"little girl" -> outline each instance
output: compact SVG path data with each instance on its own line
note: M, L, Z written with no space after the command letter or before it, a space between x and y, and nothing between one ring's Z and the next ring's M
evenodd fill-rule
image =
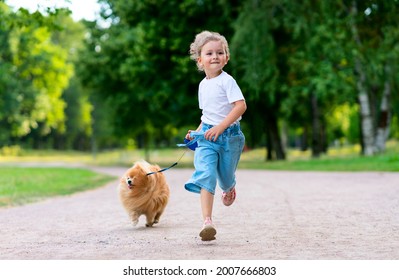
M222 201L224 205L230 206L236 198L235 181L235 172L244 146L245 138L240 128L240 120L247 107L242 92L233 77L222 70L227 63L230 55L228 44L224 36L214 32L204 31L196 35L194 42L190 46L190 56L196 63L199 70L205 72L206 77L200 82L198 95L199 107L202 111L201 122L195 131L189 130L186 136L188 140L197 139L198 146L195 151L194 162L195 170L190 180L185 184L185 188L189 191L200 194L202 214L204 222L203 227L199 235L203 241L215 240L216 230L212 222L212 213L215 190L217 182L222 190Z

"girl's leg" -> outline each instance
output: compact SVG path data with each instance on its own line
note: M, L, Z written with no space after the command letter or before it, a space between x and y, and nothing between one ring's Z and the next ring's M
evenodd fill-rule
M213 194L204 189L201 189L200 197L201 203L202 213L204 221L203 227L199 235L200 235L202 241L210 241L216 239L215 237L216 233L216 230L212 222L212 215L214 196Z
M200 198L201 202L202 214L204 220L207 218L212 218L213 205L214 199L214 195L204 189L201 189Z

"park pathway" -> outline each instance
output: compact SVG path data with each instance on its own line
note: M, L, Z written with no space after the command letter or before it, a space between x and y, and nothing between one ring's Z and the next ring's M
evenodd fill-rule
M65 197L58 197L19 207L0 209L0 259L9 260L39 259L43 260L58 259L96 260L101 259L138 259L142 260L169 259L238 259L251 260L274 259L278 260L353 259L399 259L399 173L349 173L297 172L241 170L237 171L237 201L230 207L223 206L217 193L214 209L214 221L218 231L216 241L202 242L197 235L201 227L199 197L184 190L183 185L193 171L188 169L171 169L165 173L171 189L171 199L159 224L152 228L145 228L143 216L136 228L132 226L118 199L116 190L117 180L101 188ZM94 171L121 176L126 169L91 167Z

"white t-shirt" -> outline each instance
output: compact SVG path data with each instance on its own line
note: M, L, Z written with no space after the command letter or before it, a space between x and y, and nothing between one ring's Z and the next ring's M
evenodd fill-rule
M217 125L221 123L231 111L233 107L233 103L240 100L244 100L244 97L239 87L234 78L225 72L223 70L220 75L211 79L204 78L200 83L198 96L199 100L199 107L202 111L202 115L201 119L204 124ZM240 117L235 121L237 122L242 119Z

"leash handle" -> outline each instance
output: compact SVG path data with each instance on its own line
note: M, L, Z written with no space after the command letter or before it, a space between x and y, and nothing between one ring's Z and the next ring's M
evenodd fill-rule
M204 137L204 132L200 132L192 131L190 134L190 135L193 139L188 142L187 142L183 144L177 144L178 147L185 147L189 148L193 150L195 150L195 148L193 149L189 147L192 146L199 140Z

